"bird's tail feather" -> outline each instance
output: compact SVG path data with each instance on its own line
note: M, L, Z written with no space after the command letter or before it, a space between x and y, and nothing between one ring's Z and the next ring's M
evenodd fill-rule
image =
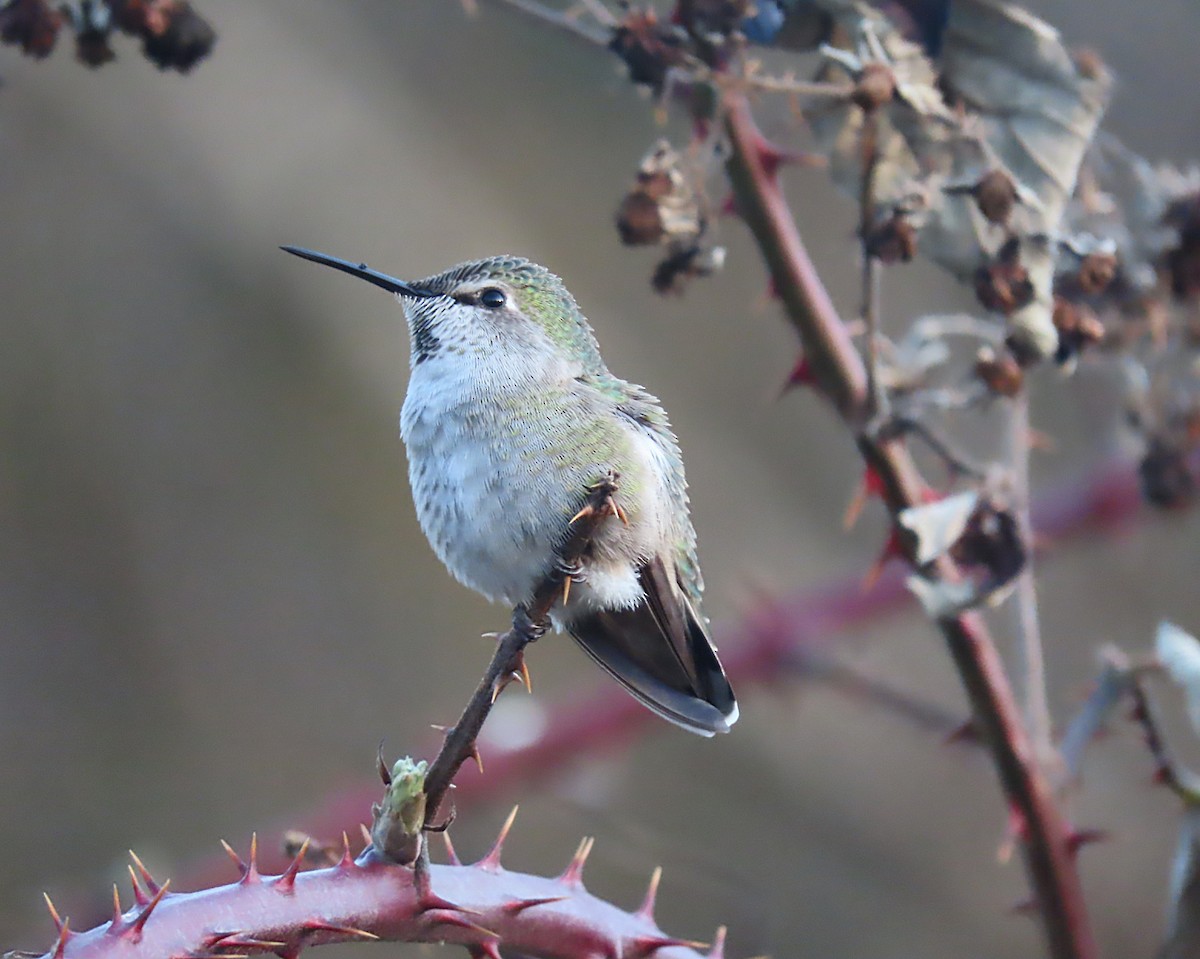
M661 564L655 563L643 568L639 573L647 598L633 609L602 610L586 613L567 623L567 629L590 656L650 710L689 731L706 736L728 731L739 715L736 700L702 621L682 594L665 581Z

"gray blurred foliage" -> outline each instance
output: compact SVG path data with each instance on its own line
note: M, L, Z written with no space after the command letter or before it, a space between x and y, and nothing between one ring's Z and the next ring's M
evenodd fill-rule
M667 301L648 290L643 258L618 246L611 214L645 148L664 132L609 59L488 4L471 20L456 3L292 0L209 3L203 9L221 37L213 56L188 76L162 75L133 54L90 74L62 55L36 64L0 47L0 277L0 761L1 767L0 944L35 947L50 941L38 889L77 917L102 895L130 844L165 876L268 822L304 827L305 811L349 779L368 775L380 736L398 753L429 743L427 723L451 721L489 654L478 633L504 627L506 616L453 583L430 553L413 518L395 420L406 378L407 346L397 308L379 293L297 265L275 249L280 242L307 244L403 275L424 275L463 259L507 250L542 260L569 280L618 374L652 386L669 408L685 449L712 615L732 618L762 591L783 592L864 567L883 536L883 517L869 514L848 537L838 522L859 467L842 427L808 394L774 401L795 346L766 300L757 254L735 221L722 225L726 271ZM660 727L623 758L579 762L546 786L473 809L454 829L463 854L481 854L513 798L524 805L508 847L514 868L557 869L582 833L598 835L589 888L633 906L653 865L666 866L659 918L666 929L697 937L728 921L733 955L1026 956L1038 947L1037 929L1005 910L1024 894L1020 868L995 862L1005 814L987 762L828 692L781 681L771 690L746 689L738 733L713 744ZM1072 714L1102 641L1134 647L1160 617L1197 624L1195 512L1145 522L1121 538L1069 546L1039 569L1055 713ZM1035 3L1068 41L1098 48L1118 80L1107 125L1143 156L1180 162L1196 155L1199 14L1189 0L1144 5ZM1148 763L1132 733L1094 747L1070 812L1077 823L1105 825L1117 839L1083 853L1091 909L1107 955L1148 955L1163 915L1176 809L1170 796L1145 786ZM1036 466L1040 477L1082 468L1119 444L1112 374L1081 369L1069 387L1050 369L1033 377L1034 420L1059 442ZM954 710L964 708L946 657L917 613L838 642L855 664ZM831 194L824 171L795 171L788 186L819 267L840 304L856 302L854 207ZM884 323L967 307L966 293L927 263L894 268L885 279ZM536 705L606 682L575 650L548 637L534 652Z

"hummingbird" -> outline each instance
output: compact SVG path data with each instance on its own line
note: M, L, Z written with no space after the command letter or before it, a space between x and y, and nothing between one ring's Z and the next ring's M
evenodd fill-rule
M700 604L702 585L679 445L658 398L609 372L590 325L561 279L542 266L508 254L464 263L422 280L406 282L352 262L302 248L283 246L284 251L347 273L393 293L403 306L410 336L411 374L399 421L418 520L435 553L458 580L491 599L515 606L526 603L554 568L572 521L587 502L589 490L608 477L619 476L619 516L601 525L572 576L576 584L550 613L552 625L570 634L585 652L649 709L686 730L705 736L728 731L738 717L737 703L709 635Z

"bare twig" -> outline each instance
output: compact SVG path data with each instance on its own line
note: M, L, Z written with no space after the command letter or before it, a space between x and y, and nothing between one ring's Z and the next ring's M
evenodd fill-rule
M883 486L883 498L892 516L922 501L925 486L906 450L898 442L882 443L861 432L866 375L856 351L839 348L849 337L808 258L779 185L763 163L761 140L745 98L731 94L725 98L726 126L732 147L729 171L740 211L754 233L791 322L798 330L817 386L831 399L856 432L859 452ZM1020 821L1025 860L1050 950L1054 959L1089 959L1097 954L1076 868L1070 829L1057 807L1054 794L1035 760L1002 664L981 620L971 613L937 620L970 701L981 737L991 751L1008 803ZM942 556L928 573L938 581L953 583L962 578L952 561Z

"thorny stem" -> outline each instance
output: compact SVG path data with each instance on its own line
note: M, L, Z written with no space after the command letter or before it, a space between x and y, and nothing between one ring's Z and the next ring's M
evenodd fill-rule
M1200 803L1200 785L1195 776L1179 766L1172 757L1165 740L1154 704L1143 684L1143 677L1135 670L1130 670L1128 677L1128 693L1132 701L1131 719L1141 727L1144 741L1155 765L1154 780L1165 786L1187 805L1194 806Z
M566 541L557 550L558 563L537 588L528 604L514 609L511 629L500 638L491 661L458 721L447 733L441 749L431 764L425 780L426 808L425 827L429 828L437 822L444 798L462 764L476 754L478 735L500 691L514 678L528 681L523 659L525 647L540 637L547 627L550 610L564 594L564 586L586 551L600 525L611 517L622 515L615 499L618 476L611 474L590 489L584 506L571 521Z
M1010 603L1011 617L1014 625L1021 666L1022 686L1026 720L1035 754L1043 764L1049 766L1055 763L1056 752L1052 737L1052 725L1047 694L1044 652L1039 624L1037 592L1032 551L1029 552L1024 568L1018 577ZM1010 400L1009 421L1009 459L1014 501L1011 506L1023 542L1030 543L1033 539L1029 474L1030 458L1030 424L1028 394L1024 389Z
M137 903L123 913L117 904L112 919L87 931L74 931L50 909L60 934L41 959L296 959L309 946L368 940L460 944L476 959L500 959L502 949L538 959L722 959L724 930L719 929L707 957L695 951L701 944L665 935L654 920L652 894L643 908L629 913L586 892L581 876L589 845L586 840L560 877L548 878L502 869L500 857L503 835L487 856L476 864L425 864L421 870L350 855L348 844L340 861L331 867L300 872L301 856L279 876L260 874L252 856L237 882L187 893L168 893L143 872L143 879L161 892L152 895L139 886Z
M792 324L798 329L817 386L831 399L857 435L857 445L867 465L882 480L884 501L892 515L921 502L925 486L906 449L897 441L881 442L861 431L866 376L861 359L849 344L844 325L809 260L779 184L762 162L762 141L745 97L730 93L725 100L726 127L732 146L729 171L739 210L755 236ZM1071 843L1071 834L1031 748L1003 666L979 616L966 614L937 620L970 701L981 738L990 750L1006 797L1021 827L1024 856L1052 958L1057 959L1092 959L1096 954ZM931 575L946 582L956 581L961 574L945 556L935 563Z

